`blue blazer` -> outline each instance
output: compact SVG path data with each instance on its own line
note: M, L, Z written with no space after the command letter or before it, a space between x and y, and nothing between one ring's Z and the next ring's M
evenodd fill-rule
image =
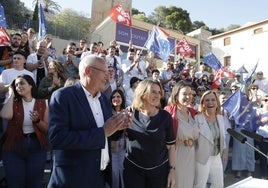
M103 188L105 183L105 175L109 180L110 174L110 166L104 171L100 171L101 149L105 147L105 136L103 127L98 128L83 89L80 83L78 83L72 86L60 89L54 92L51 98L49 109L49 130L48 130L50 142L54 151L54 161L52 174L48 186L49 188L56 187L72 188L75 187L90 187ZM105 122L112 114L111 106L104 94L101 94L100 100Z

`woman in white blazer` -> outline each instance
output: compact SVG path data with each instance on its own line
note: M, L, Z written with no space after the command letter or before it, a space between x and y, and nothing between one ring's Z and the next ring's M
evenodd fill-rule
M200 134L197 142L196 153L196 161L195 188L205 188L209 178L212 188L223 188L223 168L222 164L227 158L225 148L226 150L225 138L224 123L223 116L219 114L221 114L221 108L219 100L217 94L213 91L209 90L204 93L201 98L199 107L198 112L200 113L195 116L195 122L199 128Z

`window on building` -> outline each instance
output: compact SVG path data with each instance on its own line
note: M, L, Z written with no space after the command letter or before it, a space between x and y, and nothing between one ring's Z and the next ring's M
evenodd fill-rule
M224 59L224 66L231 66L231 56L225 56Z
M231 38L229 37L225 38L224 39L224 46L230 45L231 43Z
M254 30L254 34L264 33L263 32L263 28L258 28Z

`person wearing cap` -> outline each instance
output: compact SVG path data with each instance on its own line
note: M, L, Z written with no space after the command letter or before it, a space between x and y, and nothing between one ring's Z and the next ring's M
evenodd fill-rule
M234 81L231 83L231 88L234 84L235 85L240 88L242 88L244 84L243 82L242 84L241 78L241 74L239 73L235 73Z
M261 90L261 95L264 96L268 94L268 79L263 76L263 72L262 71L258 71L260 72L257 72L256 79L252 82L256 85L258 85L259 89L260 92Z
M24 64L26 63L26 59L27 57L23 50L19 50L15 52L12 58L13 64L13 68L5 69L0 76L0 83L2 86L0 90L1 90L1 93L6 93L8 90L9 86L16 77L20 75L25 74L31 76L33 79L34 77L33 73L29 71L24 68Z

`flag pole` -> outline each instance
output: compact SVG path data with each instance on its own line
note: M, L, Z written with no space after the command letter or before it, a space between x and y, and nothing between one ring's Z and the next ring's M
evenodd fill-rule
M130 26L130 39L132 43L132 41L132 26ZM133 45L134 44L132 44L132 45Z

